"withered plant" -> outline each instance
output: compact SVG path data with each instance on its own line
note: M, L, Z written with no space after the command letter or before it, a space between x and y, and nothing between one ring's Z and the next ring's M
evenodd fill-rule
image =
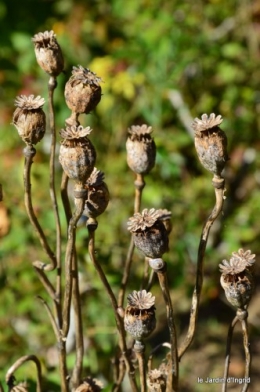
M110 300L118 336L118 346L114 351L112 379L112 391L143 392L176 391L181 390L179 379L180 360L189 348L194 338L203 283L203 268L207 243L211 227L222 211L224 200L225 183L222 173L228 160L227 137L220 127L223 118L212 113L195 119L193 123L195 145L201 164L213 174L212 183L215 194L216 202L202 229L197 256L197 265L194 290L191 300L190 318L185 339L179 342L174 311L168 279L167 264L163 258L169 247L169 234L171 230L171 212L165 209L141 208L145 178L155 165L156 147L152 134L152 127L144 124L130 126L126 146L128 167L135 173L135 194L132 217L126 218L130 240L123 271L119 271L121 284L117 294L110 284L95 251L95 234L98 227L97 217L105 211L109 201L109 191L105 181L104 173L96 168L96 151L91 141L91 129L80 124L78 115L92 112L101 99L101 80L96 74L80 65L73 68L71 76L65 85L65 101L71 112L70 118L64 120L65 126L60 132L59 161L63 171L60 190L56 189L57 164L55 160L57 141L54 107L54 92L57 85L57 79L64 67L63 54L53 31L47 31L35 35L32 39L38 64L49 75L48 90L48 113L49 123L46 131L45 100L39 96L20 96L16 98L13 123L25 144L24 153L24 199L27 213L32 226L45 253L45 260L32 261L32 265L47 294L47 299L38 297L48 316L56 341L59 360L60 388L61 392L99 391L103 389L102 383L83 372L84 344L84 332L79 284L78 261L76 244L77 224L82 215L86 217L86 226L88 233L88 253L106 293ZM233 331L237 322L241 322L246 360L242 391L247 391L251 360L248 341L247 308L253 292L254 282L253 265L256 257L249 250L240 249L233 253L229 261L225 260L220 264L221 280L227 299L237 310L228 332L226 359L222 387L222 391L226 391L229 372L230 352ZM31 172L37 144L47 132L51 133L49 190L56 224L56 246L52 249L45 229L41 226L34 208ZM156 327L156 299L150 290L158 280L166 310L169 334L169 342L163 342L152 350L148 359L145 355L145 341ZM34 361L37 378L36 392L44 392L41 365L37 355L33 353L18 359L6 373L6 382L10 391L28 391L28 385L16 383L14 372L27 361ZM144 276L132 293L127 292L135 247L139 249L144 259ZM70 328L72 313L75 320L76 341L74 367L68 368L66 344ZM162 346L167 350L166 358L157 368L153 368L153 359ZM66 242L62 247L61 213L66 215ZM68 182L72 184L74 192L72 200L68 194ZM58 207L58 198L62 200L63 212ZM123 387L123 381L128 376L128 387Z

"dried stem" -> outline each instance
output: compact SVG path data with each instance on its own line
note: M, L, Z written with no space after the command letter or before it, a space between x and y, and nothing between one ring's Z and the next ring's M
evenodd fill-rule
M175 324L172 303L170 295L168 282L167 275L167 268L166 263L163 268L155 271L157 274L160 285L164 299L166 307L167 318L170 337L171 349L171 357L170 361L171 371L169 371L167 379L167 392L178 391L179 364L178 356L177 341L177 337Z
M58 345L59 365L60 372L61 386L61 391L63 392L67 392L69 391L68 386L68 374L66 360L66 342L64 338L63 340L63 336L60 329L60 326L58 326L54 317L51 310L46 302L42 297L38 296L38 298L42 303L46 310L51 322L52 327L54 331Z
M123 306L126 288L128 282L132 261L135 246L134 244L133 237L132 235L128 251L126 260L124 265L124 269L123 276L121 281L121 285L118 296L118 306ZM142 192L145 186L144 176L141 174L136 174L136 179L134 183L135 187L134 213L135 212L136 213L140 211L141 202L142 196Z
M31 195L31 185L30 181L31 175L31 166L33 162L33 158L36 152L35 148L28 144L24 150L25 159L24 172L24 198L26 210L29 217L31 223L34 228L42 246L49 258L51 262L51 264L40 263L37 267L46 271L51 271L55 269L57 265L56 257L48 245L47 240L34 212Z
M233 320L229 327L227 339L226 354L225 364L224 375L224 382L222 386L222 392L226 392L227 390L227 381L229 368L231 351L231 346L232 342L233 332L235 326L238 321L238 317L236 316Z
M55 118L53 100L54 91L57 86L57 82L55 77L51 76L48 83L48 94L49 114L49 118L51 137L50 160L50 174L49 183L50 195L54 214L56 231L56 252L57 268L58 272L56 282L56 290L59 297L60 297L61 287L61 226L58 206L56 193L55 180L55 163L56 143L56 139Z
M116 320L116 323L119 334L119 346L123 355L131 386L132 392L136 392L138 391L135 378L135 371L130 359L128 353L125 337L125 333L122 319L118 313L118 306L116 298L106 277L101 267L96 258L95 253L95 231L97 227L97 224L95 220L90 218L87 226L89 234L89 243L88 248L90 257L93 264L102 282L111 302ZM117 382L113 389L114 392L119 390L120 384Z
M211 226L219 215L222 210L223 206L224 198L224 179L215 175L214 176L212 182L215 189L216 203L213 209L211 214L208 218L203 228L199 246L197 260L197 264L196 281L192 299L192 303L190 313L190 319L188 331L186 337L179 350L179 360L182 356L191 344L194 337L195 331L198 315L198 311L200 298L203 282L203 268L204 256L209 234Z
M147 391L146 384L146 375L145 360L144 356L145 346L141 343L143 342L136 341L133 349L135 351L138 362L139 367L140 379L141 392L145 392Z
M72 390L77 387L80 383L81 376L82 372L83 359L84 353L83 328L82 321L82 316L80 300L79 282L78 275L78 271L77 256L75 252L72 262L73 275L72 290L72 297L74 314L75 322L76 347L76 355L75 364L72 373L71 382Z
M55 118L54 112L53 99L54 90L57 86L56 78L50 77L48 85L48 89L49 95L48 94L49 108L49 116L51 136L50 162L50 193L54 214L56 226L56 251L57 267L60 268L61 262L61 227L58 206L56 193L55 182L55 163L56 141Z
M27 355L18 359L9 369L6 375L6 381L7 385L9 385L15 371L25 363L25 362L32 361L35 363L37 372L36 371L37 377L36 392L42 392L42 378L41 365L39 359L34 355Z
M244 378L245 378L245 382L243 388L242 387L242 392L246 392L247 391L249 387L249 383L247 382L246 381L250 376L251 358L250 348L250 344L248 338L248 329L247 318L244 320L240 320L243 334L243 342L245 354L245 374Z
M73 278L77 279L75 272L72 268L73 264L73 259L75 252L75 247L76 231L77 223L81 216L84 208L85 198L84 194L78 200L76 204L76 208L70 220L68 228L68 237L66 250L65 261L65 278L66 276L65 285L64 295L63 310L63 322L62 331L64 338L68 334L70 322L70 311L72 295L72 288ZM83 184L80 183L75 185L75 190L79 191L84 189Z

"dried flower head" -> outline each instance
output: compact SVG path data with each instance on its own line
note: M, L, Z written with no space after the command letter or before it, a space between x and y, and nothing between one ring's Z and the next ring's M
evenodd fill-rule
M90 217L95 218L104 212L108 205L110 197L108 188L104 180L104 173L96 168L94 168L91 174L87 180L85 186L88 192L87 198L85 202L84 215Z
M141 174L146 174L154 167L156 155L156 146L154 141L151 135L152 131L152 127L144 124L140 126L133 126L128 129L129 136L126 143L127 157L127 162L130 169L136 173Z
M31 111L31 110L35 110L41 108L42 108L45 103L45 99L40 96L34 97L34 95L24 96L26 95L22 95L15 98L15 106L21 109Z
M25 143L30 144L37 144L43 137L45 133L46 125L46 117L42 107L45 103L44 98L40 97L41 96L34 97L34 95L25 96L24 94L20 96L16 97L15 104L16 108L13 115L13 123L17 129L20 136Z
M127 296L128 304L125 310L124 321L125 330L132 336L137 340L141 340L149 335L154 330L156 325L155 310L155 305L154 307L155 299L150 292L147 293L146 290L138 291L134 291Z
M229 275L234 275L239 274L246 269L251 269L255 261L255 254L252 254L250 250L245 251L241 248L236 252L232 252L232 258L231 256L229 263L227 260L223 260L221 265L220 263L219 267L222 274Z
M222 286L225 291L226 298L231 304L237 308L243 308L248 305L252 295L254 287L254 281L252 271L252 267L254 263L255 255L251 254L251 250L245 251L240 248L238 252L233 252L230 261L224 260L222 262L219 266L222 274L220 281Z
M131 136L131 140L136 140L140 141L143 139L147 138L149 139L152 132L152 127L145 124L144 124L140 126L138 125L134 126L136 125L131 126L128 130L128 132Z
M135 213L133 217L129 218L127 223L129 232L132 232L134 242L137 248L143 252L145 256L153 259L162 257L163 254L168 251L168 234L166 229L163 223L159 218L160 213L153 208L149 210L145 209L140 213Z
M82 67L81 65L78 65L78 67L73 66L72 74L71 78L72 84L73 86L81 83L87 85L94 85L98 87L100 87L100 82L102 82L102 79L95 74L97 73L92 72L90 69Z
M103 384L98 380L94 378L88 377L86 377L82 382L76 389L75 392L100 392L103 388Z
M221 273L225 274L226 275L236 275L240 273L245 270L246 267L244 263L241 259L237 258L231 258L230 261L224 260L223 259L222 264L219 264L220 269Z
M87 137L91 131L90 127L86 127L78 126L75 125L61 130L60 133L63 138L61 143L60 150L59 159L64 171L68 176L68 177L77 181L85 183L85 182L93 170L95 164L96 156L96 152L94 147L91 142Z
M195 132L195 147L197 151L198 156L201 163L205 168L219 177L228 159L227 148L227 138L225 134L219 127L222 121L222 117L220 115L216 116L213 112L209 115L203 114L201 119L196 118L192 124L192 126Z
M81 138L82 139L86 140L85 139L92 131L92 130L89 126L85 128L83 126L79 125L80 126L73 125L69 127L64 128L66 129L61 129L60 134L64 141L70 141L75 140L73 141L79 142Z
M254 265L255 261L255 254L252 254L250 249L245 251L241 248L237 251L239 252L232 252L232 258L234 258L238 259L243 260L244 264L247 267L245 268L250 268Z
M130 217L127 223L128 227L128 230L132 232L132 233L140 230L143 231L150 227L152 227L154 224L158 219L160 215L159 211L153 208L149 210L145 209L141 212L143 213L135 213L133 217Z
M209 117L207 114L203 114L201 118L202 119L196 118L195 118L192 124L192 127L196 133L200 133L200 132L214 128L221 124L223 120L221 115L216 116L214 113L211 113Z
M151 293L146 291L147 290L142 290L140 291L134 291L130 294L127 297L128 305L135 307L139 309L148 309L155 305L155 298Z
M101 85L100 87L101 78L97 77L96 74L91 71L87 68L85 68L79 65L78 67L73 67L72 75L66 84L65 89L65 98L67 106L71 109L73 113L85 113L87 114L95 108L101 99ZM68 123L73 120L67 119Z
M35 35L32 39L35 49L36 59L40 67L47 73L51 76L57 77L63 70L64 66L64 61L61 49L56 39L56 36L53 31L44 31L46 32L41 32Z
M147 385L149 389L149 392L165 392L166 390L166 386L167 376L163 370L159 369L153 369L148 372L147 379Z

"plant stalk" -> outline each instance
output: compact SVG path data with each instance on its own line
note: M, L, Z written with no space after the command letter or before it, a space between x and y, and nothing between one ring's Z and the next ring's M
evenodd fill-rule
M215 189L216 202L211 214L208 218L203 228L202 232L198 251L197 262L196 281L192 299L192 303L190 313L190 318L188 331L186 337L181 346L178 353L179 361L183 355L188 348L191 344L194 338L198 315L199 304L200 298L203 282L203 268L205 251L206 247L211 226L222 211L224 200L225 183L223 178L218 176L214 175L212 182Z

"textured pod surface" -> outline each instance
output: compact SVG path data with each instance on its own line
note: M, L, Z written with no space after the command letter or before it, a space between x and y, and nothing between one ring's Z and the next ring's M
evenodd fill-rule
M87 190L88 195L85 203L84 214L89 217L95 218L104 212L109 202L110 197L108 188L104 180L104 173L96 168L94 168L90 176L87 180L85 185L85 189Z
M73 146L62 144L60 147L59 160L65 173L66 173L68 177L77 181L85 182L92 172L95 165L96 157L96 153L94 147L89 139L85 140L83 145L77 144Z
M147 142L135 140L131 140L131 138L128 138L126 143L127 155L127 163L131 170L136 173L141 174L145 174L149 173L155 164L156 154L156 148L155 143L153 139L151 139Z
M17 129L18 133L24 142L30 144L37 144L43 137L45 133L46 125L46 119L45 114L41 108L36 111L31 111L23 112L18 115L19 109L18 107L14 112L13 123Z
M73 67L72 75L68 81L65 86L65 98L67 106L74 112L79 113L88 113L94 109L101 100L101 85L100 87L101 78L97 77L96 74L92 72L87 68L80 66L77 67Z
M246 270L236 276L224 275L223 273L221 276L220 282L224 290L227 299L234 307L239 308L244 308L244 306L248 305L251 299L253 292L254 286L254 282L252 274Z
M101 185L93 187L90 186L88 189L88 197L85 203L84 214L90 217L94 218L102 214L106 209L108 205L110 197L109 194L108 188L106 184L106 183L101 184Z
M140 340L149 336L156 326L155 312L151 310L137 310L129 306L125 308L124 326L126 331L135 339Z
M133 337L137 340L141 340L146 337L149 336L156 326L155 308L154 304L155 302L155 298L150 292L146 292L146 290L139 291L134 291L127 296L128 305L125 310L124 323L125 330Z
M35 47L35 51L36 59L39 65L44 71L50 75L55 77L59 75L63 71L64 67L64 61L61 49L56 39L56 36L53 31L44 31L46 32L36 34L32 39Z
M143 252L146 257L155 258L161 258L164 253L168 251L169 241L167 232L164 225L161 221L156 221L153 226L149 228L144 231L137 231L133 233L133 239L136 247Z
M216 116L213 112L209 116L206 114L202 115L201 119L195 118L192 124L192 128L194 129L195 133L195 147L200 161L204 168L208 170L216 175L220 176L221 173L228 159L227 148L227 138L225 134L218 126L223 122L221 115Z
M68 80L65 87L65 98L67 106L73 111L77 113L88 113L92 111L97 105L101 99L101 86L96 86L94 87L89 85L79 84L73 87Z
M159 369L153 369L148 372L147 379L147 385L149 389L149 392L165 392L166 390L167 374L166 376L165 372Z
M227 146L227 138L224 132L218 128L214 128L207 131L202 132L195 136L195 147L200 161L204 168L217 175L220 175L225 166L226 162L228 161Z

